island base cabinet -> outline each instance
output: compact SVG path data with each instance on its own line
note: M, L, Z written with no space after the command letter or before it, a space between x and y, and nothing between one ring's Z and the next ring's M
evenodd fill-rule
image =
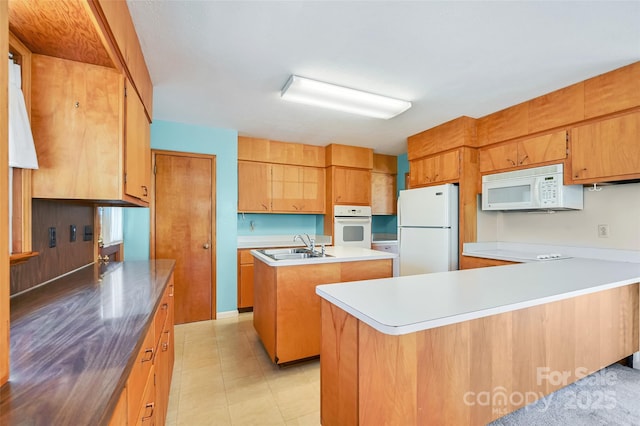
M539 399L585 376L639 351L639 284L625 286L531 307L398 336L383 334L327 301L322 299L321 392L321 418L323 426L369 424L454 424L465 425L486 424Z
M322 284L392 277L392 259L378 260L343 262L292 266L272 267L257 259L254 265L254 313L253 318L254 326L269 356L274 363L281 364L320 355L321 331L320 297L315 293L315 286Z

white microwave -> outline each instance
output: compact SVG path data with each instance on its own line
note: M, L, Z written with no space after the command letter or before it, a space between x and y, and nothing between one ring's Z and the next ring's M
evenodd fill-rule
M482 176L482 210L583 210L583 185L563 185L563 164L551 165Z

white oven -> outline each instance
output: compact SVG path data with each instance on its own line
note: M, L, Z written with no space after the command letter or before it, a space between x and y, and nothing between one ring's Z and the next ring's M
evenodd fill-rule
M370 206L358 206L336 205L334 208L334 245L339 246L349 246L371 248L371 224L372 222Z

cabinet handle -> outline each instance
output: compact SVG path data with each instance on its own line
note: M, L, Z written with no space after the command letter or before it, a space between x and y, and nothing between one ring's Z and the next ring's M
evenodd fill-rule
M147 186L143 186L145 185L141 186L143 190L143 196L148 196L148 190Z
M588 170L586 169L588 168L584 168L580 170L575 174L574 178L579 178L581 173Z
M164 303L163 305L162 303L161 309L164 310L168 309L168 303Z
M299 210L299 209L296 205L292 205L292 206L295 210Z
M512 166L515 166L516 164L513 160L509 159L506 160L511 163Z
M528 159L528 155L525 155L519 163L519 165L521 165Z
M153 359L153 348L149 348L145 350L144 355L144 356L141 361L142 363L150 361ZM147 357L148 355L148 359Z
M204 245L203 243L203 249L209 249L210 245L209 243L205 243Z
M268 210L268 208L265 204L261 203L261 207L262 206L264 210Z
M151 403L147 403L145 406L145 414L149 408L150 409L150 413L148 416L144 416L142 417L142 421L144 421L151 418L152 417L154 412L154 407L155 405L152 401Z
M170 287L169 297L173 297L174 295L174 285L172 284L168 287Z

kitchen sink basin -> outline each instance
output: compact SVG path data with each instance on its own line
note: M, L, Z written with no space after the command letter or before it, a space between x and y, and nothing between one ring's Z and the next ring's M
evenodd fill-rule
M272 249L256 250L259 252L275 260L293 260L310 258L331 257L331 256L327 254L323 255L319 252L310 250L306 248L284 248L280 249Z

